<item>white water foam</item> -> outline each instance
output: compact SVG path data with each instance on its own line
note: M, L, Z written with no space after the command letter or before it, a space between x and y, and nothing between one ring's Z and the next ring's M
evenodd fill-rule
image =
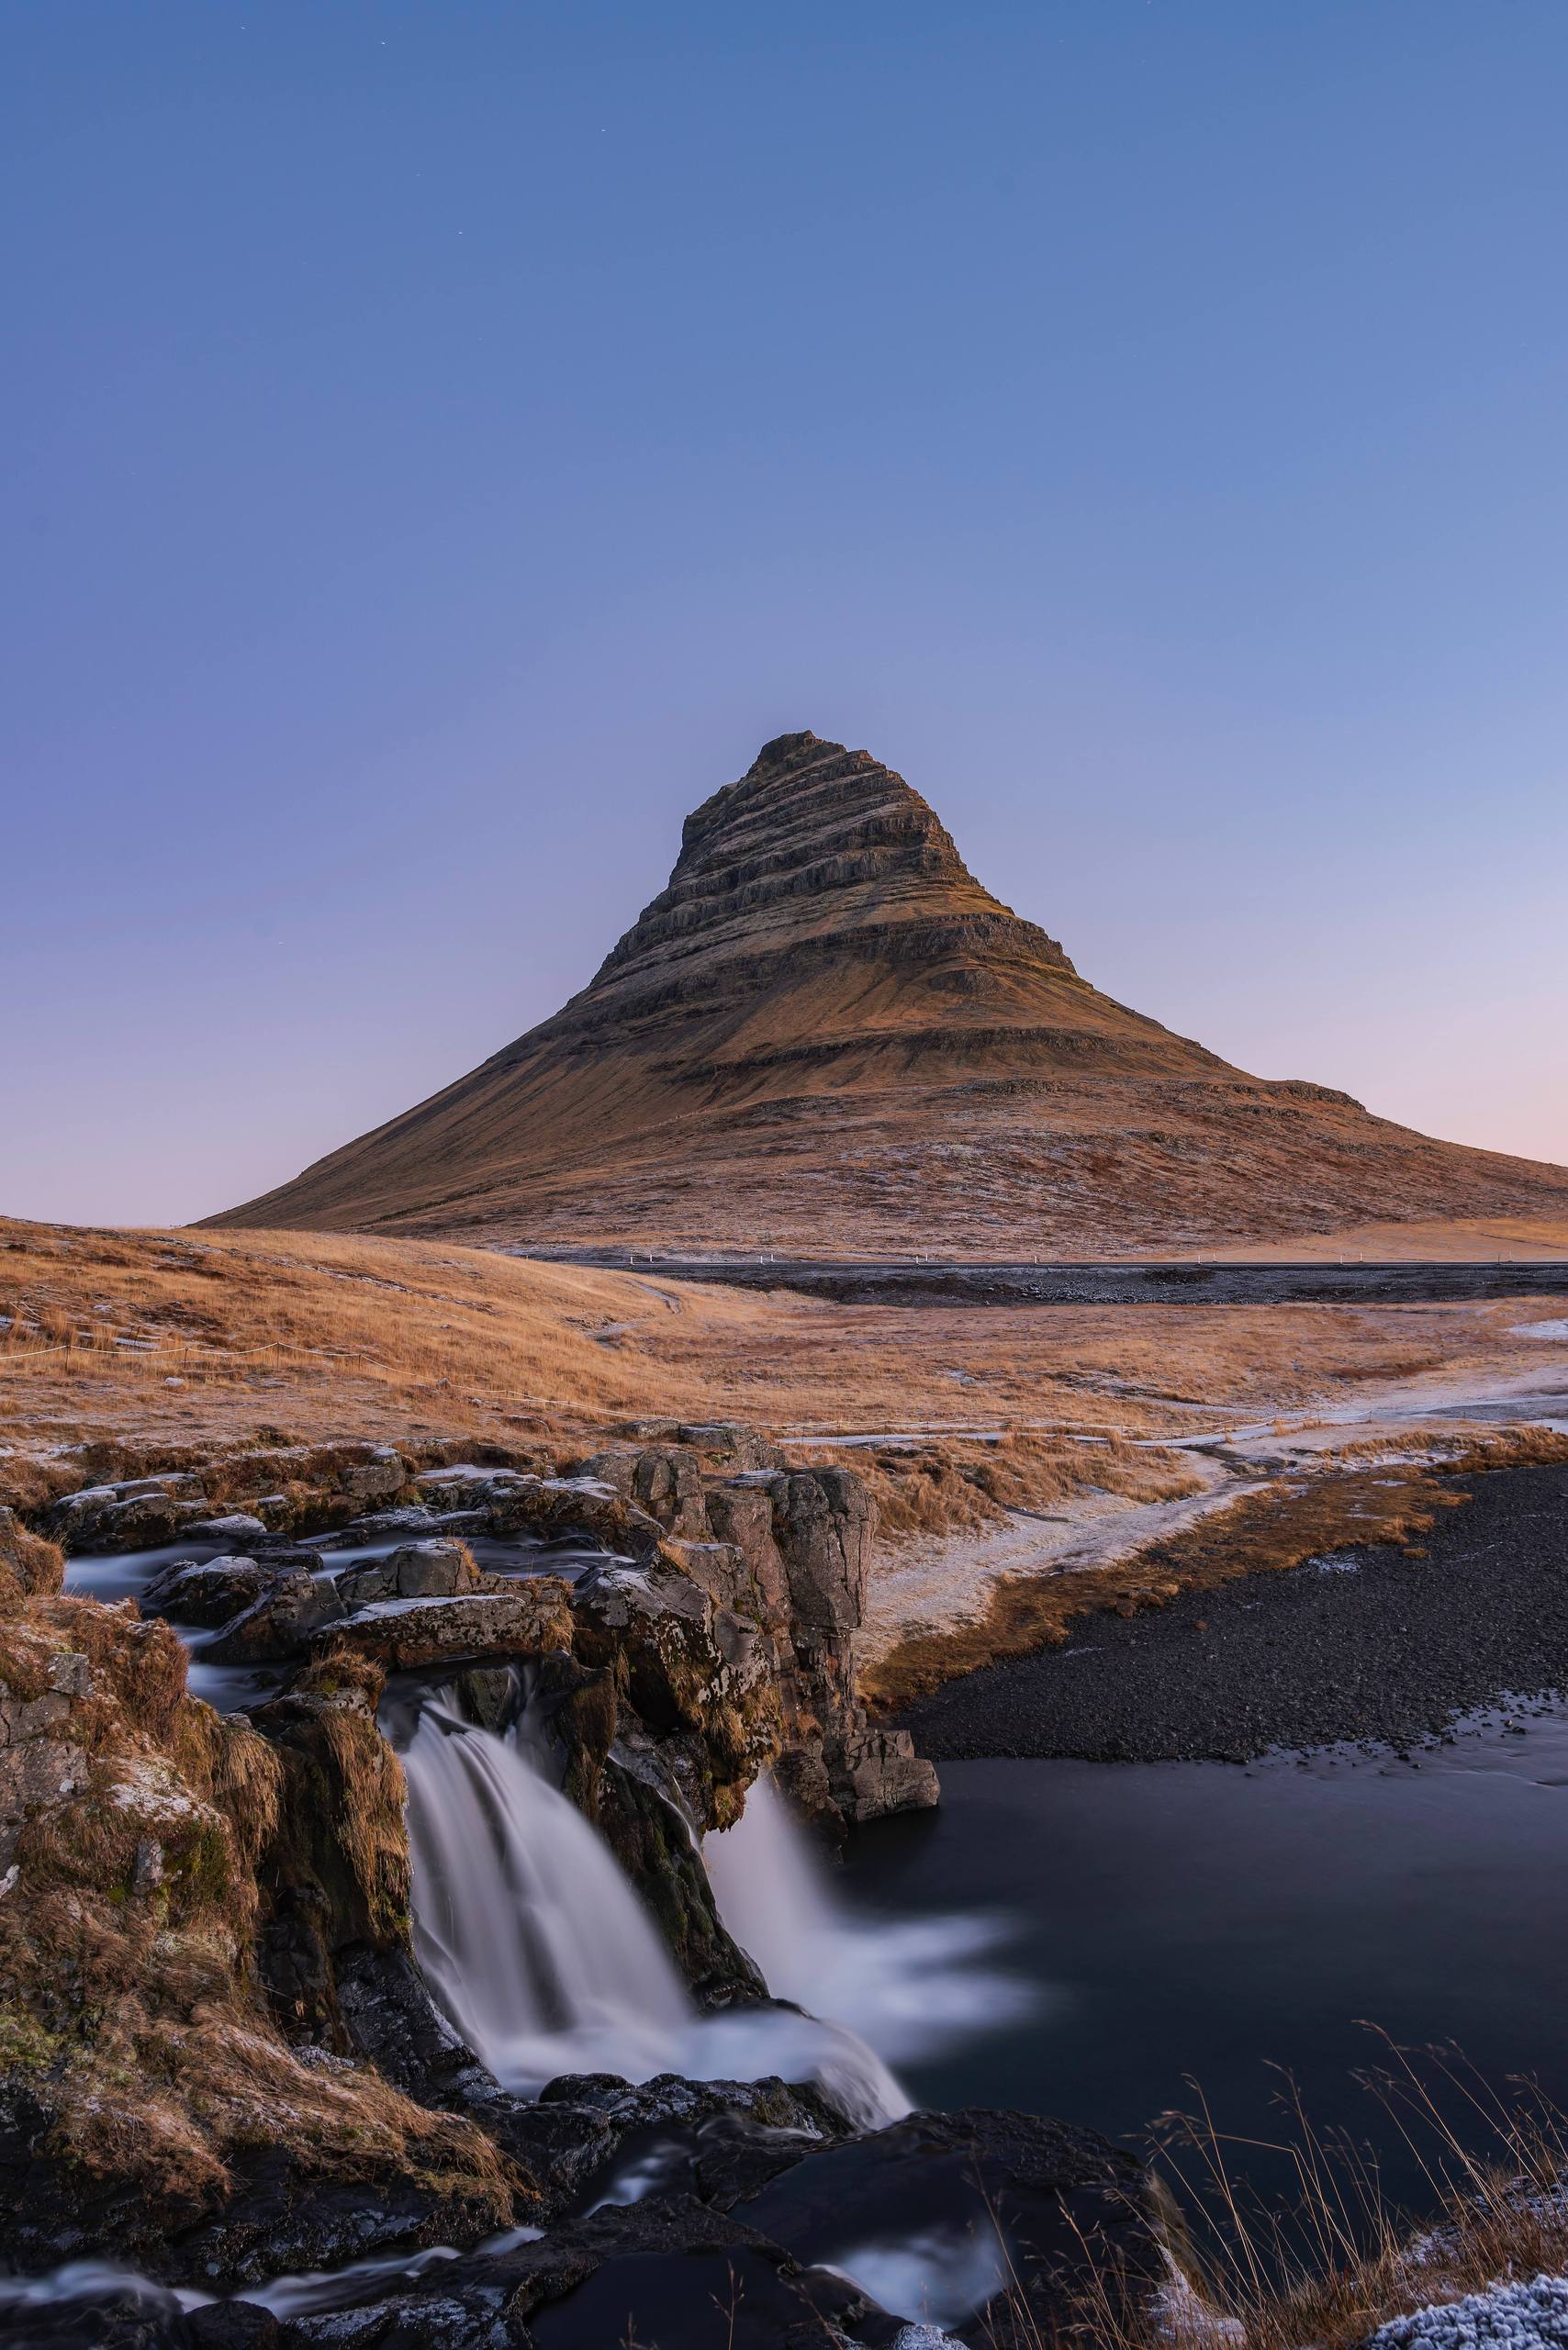
M931 2230L895 2243L872 2243L835 2255L826 2266L856 2284L891 2315L941 2329L964 2322L1006 2285L1010 2272L1009 2255L993 2223L976 2229Z
M703 1857L723 1923L761 1970L774 1994L846 2022L890 2063L913 2060L1008 2025L1038 2009L1040 1990L980 1960L1007 1938L1004 1920L973 1914L871 1922L852 1916L838 1901L801 1827L770 1781L760 1780L750 1789L738 1824L704 1841Z
M459 2031L505 2087L531 2095L564 2073L603 2071L643 2081L666 2070L698 2079L782 2077L816 2080L857 2125L876 2127L910 2110L909 2101L879 2056L845 2024L769 2009L700 2015L642 1901L588 1822L543 1775L523 1745L465 1724L446 1701L427 1701L406 1751L416 1953L427 1980Z

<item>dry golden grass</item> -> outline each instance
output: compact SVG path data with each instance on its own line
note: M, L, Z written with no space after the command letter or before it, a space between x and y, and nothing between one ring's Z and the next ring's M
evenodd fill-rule
M302 1441L347 1433L374 1437L556 1434L597 1427L655 1406L655 1382L627 1331L676 1312L653 1287L634 1280L431 1246L297 1236L129 1234L9 1224L0 1225L0 1428L10 1449L33 1455L92 1438L132 1439L144 1445L235 1442L281 1424ZM708 1397L679 1363L658 1362L657 1408L701 1411ZM718 1294L703 1304L709 1318L757 1314L754 1303Z
M1568 2263L1568 2122L1530 2086L1516 2083L1499 2094L1451 2049L1406 2051L1380 2033L1386 2059L1364 2079L1394 2133L1417 2158L1427 2210L1420 2220L1389 2201L1372 2154L1344 2135L1320 2135L1287 2076L1279 2099L1282 2134L1271 2146L1294 2172L1294 2191L1267 2202L1238 2188L1233 2147L1206 2108L1165 2117L1159 2156L1183 2211L1202 2216L1200 2247L1182 2255L1187 2286L1150 2298L1084 2236L1076 2331L1103 2350L1352 2350L1387 2322L1508 2282L1562 2274ZM986 2339L999 2350L1046 2350L1047 2339L1021 2288L1011 2289L1002 2322Z
M1298 1235L1287 1239L1204 1249L1198 1254L1217 1259L1283 1262L1428 1261L1530 1261L1568 1258L1568 1217L1490 1216L1361 1224L1325 1233Z
M1530 1427L1500 1429L1492 1433L1448 1427L1402 1427L1396 1440L1401 1455L1428 1455L1434 1461L1460 1472L1523 1467L1561 1465L1568 1461L1568 1436L1551 1428ZM1334 1458L1339 1461L1389 1459L1393 1439L1387 1434L1351 1440L1335 1448Z
M928 1441L913 1449L857 1448L850 1457L878 1502L881 1530L891 1537L980 1529L1017 1509L1036 1509L1095 1488L1138 1503L1179 1498L1201 1490L1205 1481L1182 1454L1141 1448L1114 1437L1077 1440L1012 1430L993 1444L948 1439Z
M149 2232L171 2204L183 2211L225 2191L246 2148L280 2145L308 2173L346 2179L412 2172L458 2205L476 2230L505 2223L528 2185L473 2123L420 2108L364 2065L311 2066L283 2041L249 1964L260 1905L255 1863L276 1825L283 1765L276 1751L243 1722L224 1720L185 1694L185 1651L168 1626L90 1601L38 1597L0 1623L0 1684L23 1700L42 1695L61 1657L89 1659L93 1684L35 1743L39 1771L57 1784L30 1801L15 1838L11 1897L0 1905L0 2068L28 2080L51 2118L50 2153L135 2183L149 2199ZM380 1746L369 1716L361 1717L365 1740ZM399 1804L396 1832L407 1871Z
M1136 1460L1103 1445L1091 1461L1076 1438L1158 1438L1336 1405L1400 1379L1540 1367L1541 1348L1509 1334L1529 1305L902 1308L846 1305L523 1260L445 1244L306 1234L118 1232L0 1222L0 1492L31 1503L81 1477L66 1449L95 1441L120 1445L129 1471L159 1464L174 1448L353 1436L534 1448L566 1460L636 1419L740 1419L812 1452L825 1435L913 1433L924 1439L913 1461L889 1449L845 1455L877 1482L891 1533L980 1526L1003 1507L1047 1505L1084 1482L1142 1494ZM978 1433L1005 1436L1005 1447L977 1445Z
M1125 1616L1164 1604L1182 1592L1210 1588L1252 1572L1286 1569L1326 1551L1375 1541L1408 1547L1435 1523L1435 1513L1465 1499L1417 1469L1317 1472L1243 1495L1164 1541L1098 1569L1006 1575L998 1579L980 1615L956 1626L904 1638L862 1674L862 1693L881 1710L895 1710L965 1673L1066 1640L1070 1621L1085 1613L1111 1609Z

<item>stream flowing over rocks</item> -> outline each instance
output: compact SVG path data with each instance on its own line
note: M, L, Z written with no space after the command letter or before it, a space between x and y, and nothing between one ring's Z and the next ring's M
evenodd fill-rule
M854 1691L874 1505L851 1471L800 1468L743 1428L657 1427L567 1468L443 1460L367 1444L256 1449L68 1494L31 1525L0 1513L0 2339L38 2344L588 2345L916 2344L1014 2338L1008 2288L1036 2326L1062 2315L1089 2243L1139 2291L1169 2272L1168 2217L1140 2165L1092 2132L1013 2112L914 2112L889 2065L1018 2000L973 1922L850 1930L820 1884L809 1841L937 1800L936 1775L905 1734L872 1726Z

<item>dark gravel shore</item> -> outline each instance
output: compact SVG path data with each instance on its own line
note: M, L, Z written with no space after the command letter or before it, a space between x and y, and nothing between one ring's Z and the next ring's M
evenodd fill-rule
M1568 1467L1509 1470L1448 1481L1473 1498L1439 1517L1419 1559L1385 1546L1340 1552L1287 1572L1264 1571L1127 1619L1105 1612L1076 1618L1069 1645L982 1670L947 1684L899 1717L931 1758L1073 1757L1089 1760L1249 1759L1269 1751L1370 1740L1402 1749L1442 1729L1456 1716L1501 1700L1568 1690Z

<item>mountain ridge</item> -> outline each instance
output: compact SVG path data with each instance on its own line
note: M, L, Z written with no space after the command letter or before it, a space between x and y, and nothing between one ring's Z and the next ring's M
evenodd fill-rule
M802 731L767 743L745 776L711 794L688 816L671 878L562 1008L451 1085L262 1197L207 1222L426 1233L519 1245L803 1245L871 1254L907 1246L915 1232L957 1254L1070 1248L1103 1253L1319 1230L1374 1217L1564 1213L1568 1171L1437 1142L1376 1118L1332 1087L1255 1078L1092 987L1056 940L979 883L929 803L873 756Z

